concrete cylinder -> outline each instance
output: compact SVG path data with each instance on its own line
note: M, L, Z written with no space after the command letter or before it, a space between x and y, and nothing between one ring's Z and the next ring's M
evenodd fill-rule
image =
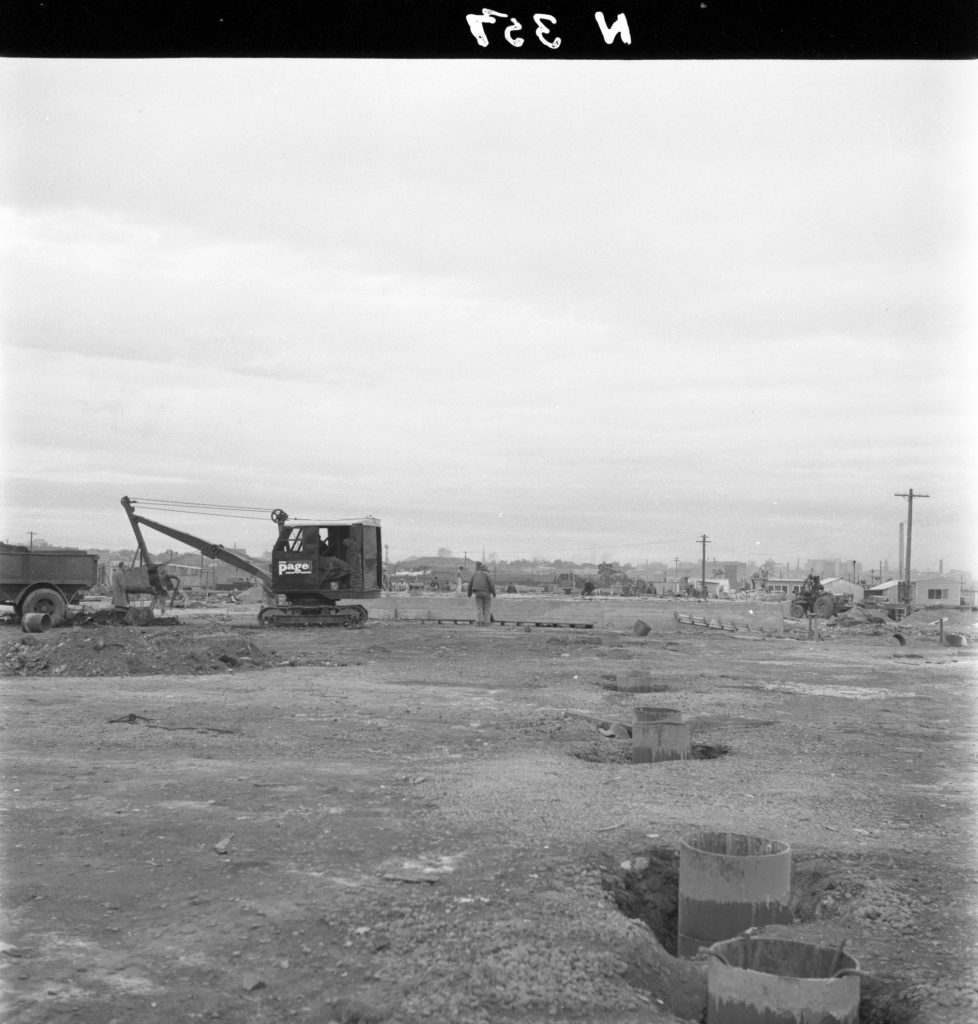
M700 832L684 836L680 843L678 926L678 955L688 957L694 956L700 948L736 936L751 927L790 922L791 851L787 843L734 833Z
M682 722L682 713L679 709L656 706L641 706L633 708L634 722L638 723L643 722L653 722L657 721Z
M678 721L661 720L641 721L636 720L632 727L632 763L657 763L663 761L686 759L689 755L691 738L690 727Z
M21 625L22 631L30 633L36 633L45 632L51 629L52 625L52 619L49 613L32 612L27 614L22 617Z
M860 977L852 974L833 977L837 971L858 971L859 965L855 959L834 949L794 940L760 937L740 936L710 946L711 955L707 972L707 1024L857 1024L859 1019Z

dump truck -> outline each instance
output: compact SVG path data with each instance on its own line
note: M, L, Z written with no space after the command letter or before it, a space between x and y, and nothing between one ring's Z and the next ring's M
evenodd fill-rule
M12 605L20 619L31 613L46 613L54 626L63 622L68 618L68 606L96 584L98 579L98 557L76 548L47 548L33 551L24 545L0 544L0 604Z
M369 618L365 606L345 602L380 597L383 584L381 522L372 516L342 521L292 519L283 509L270 510L270 518L277 528L269 572L223 546L149 518L137 511L137 500L124 496L121 500L135 535L145 575L153 592L164 598L170 595L164 566L153 561L143 534L144 527L191 546L207 556L228 563L258 580L265 590L265 601L258 615L261 626L360 626ZM195 503L183 511L199 511L210 506ZM178 503L163 503L172 507Z

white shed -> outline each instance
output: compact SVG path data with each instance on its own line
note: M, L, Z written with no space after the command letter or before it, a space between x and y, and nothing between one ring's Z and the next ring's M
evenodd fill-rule
M914 579L911 584L913 589L912 604L916 607L960 606L961 597L961 582L958 578L934 576ZM891 580L865 590L866 599L886 603L899 603L902 581Z
M884 603L897 603L900 586L900 581L896 580L889 580L866 589L864 595L866 600Z
M841 577L829 577L821 581L824 588L827 592L836 595L851 595L853 603L861 603L864 599L865 593L864 586Z
M961 580L957 578L934 576L936 577L920 578L912 581L914 593L913 604L918 607L939 606L959 606L961 598Z

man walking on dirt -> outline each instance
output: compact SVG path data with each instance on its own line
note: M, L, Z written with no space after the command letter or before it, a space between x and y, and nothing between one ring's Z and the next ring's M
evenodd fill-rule
M468 585L467 592L469 597L476 596L477 615L476 626L488 626L491 622L491 602L496 593L494 584L490 575L483 563L477 561L475 571Z

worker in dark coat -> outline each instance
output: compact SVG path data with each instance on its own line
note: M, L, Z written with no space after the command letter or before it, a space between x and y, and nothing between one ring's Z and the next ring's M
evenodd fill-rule
M491 602L496 593L494 584L489 572L481 562L477 562L475 571L468 585L467 592L469 597L475 596L477 612L476 626L487 626L492 622L491 611Z
M129 604L126 586L125 573L125 563L119 562L112 573L111 584L114 608L118 610L128 610Z

